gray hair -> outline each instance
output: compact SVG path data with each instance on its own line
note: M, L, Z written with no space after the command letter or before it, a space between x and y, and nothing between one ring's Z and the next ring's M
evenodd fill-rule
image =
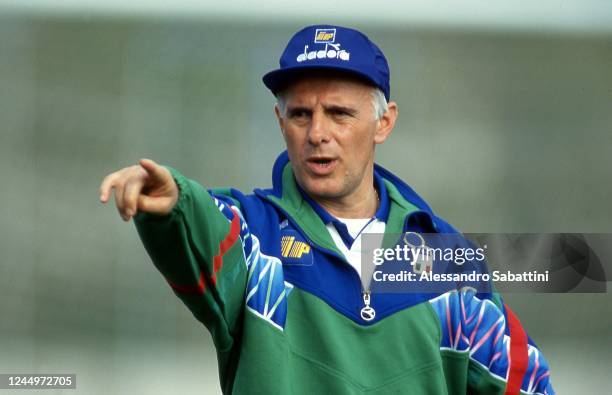
M371 91L373 111L374 112L375 120L379 120L388 110L388 104L384 95L381 89L373 87ZM278 92L276 96L277 100L277 104L280 110L281 114L285 115L286 105L286 92Z
M373 88L371 92L372 98L372 103L374 110L375 120L379 120L388 110L388 104L384 94L381 89L377 88Z

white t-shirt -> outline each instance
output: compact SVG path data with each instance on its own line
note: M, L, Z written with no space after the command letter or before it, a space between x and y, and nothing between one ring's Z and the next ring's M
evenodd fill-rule
M381 236L374 248L379 248L382 243L382 236L385 230L386 223L376 218L372 220L372 218L358 219L336 218L345 224L350 235L355 240L349 249L344 242L334 225L330 223L326 225L329 232L338 249L343 253L347 260L356 270L363 282L361 259L362 250L361 235L371 233L380 234ZM365 278L369 282L372 273L368 271Z

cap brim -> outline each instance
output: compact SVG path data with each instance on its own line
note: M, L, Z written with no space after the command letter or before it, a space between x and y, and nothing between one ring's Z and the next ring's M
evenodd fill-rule
M286 87L290 83L311 73L317 71L331 71L353 77L374 86L378 86L377 82L373 80L366 74L357 69L345 66L311 65L299 65L301 66L286 67L286 68L274 70L265 74L262 79L266 87L271 90L274 95Z

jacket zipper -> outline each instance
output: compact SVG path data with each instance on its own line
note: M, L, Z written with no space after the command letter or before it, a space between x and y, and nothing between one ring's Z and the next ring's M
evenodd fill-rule
M376 313L374 308L370 306L370 301L371 295L369 289L363 291L362 294L364 305L360 312L361 317L363 320L368 322L373 320L375 317Z
M353 274L357 276L360 284L360 289L364 307L360 311L360 317L367 322L374 320L376 314L375 310L371 305L371 293L369 287L364 287L364 286L355 268L354 268L347 262L345 257L333 251L320 246L312 241L303 231L301 228L285 210L270 199L264 195L265 198L283 213L289 222L299 231L300 235L308 241L310 245L314 246L321 251L333 256L341 260L347 265L351 267Z

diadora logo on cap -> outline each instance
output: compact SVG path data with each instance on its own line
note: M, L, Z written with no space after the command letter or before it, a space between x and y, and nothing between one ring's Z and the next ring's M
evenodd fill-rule
M342 44L338 43L335 43L336 35L336 28L330 28L328 29L316 29L315 33L314 42L316 44L325 44L325 47L314 48L309 51L309 45L304 45L304 52L299 54L296 58L297 62L302 62L317 59L339 59L345 61L349 61L350 57L350 53L340 48Z
M283 236L281 240L281 255L286 258L293 258L297 259L301 258L305 254L309 254L311 249L309 245L301 241L296 241L294 236Z

